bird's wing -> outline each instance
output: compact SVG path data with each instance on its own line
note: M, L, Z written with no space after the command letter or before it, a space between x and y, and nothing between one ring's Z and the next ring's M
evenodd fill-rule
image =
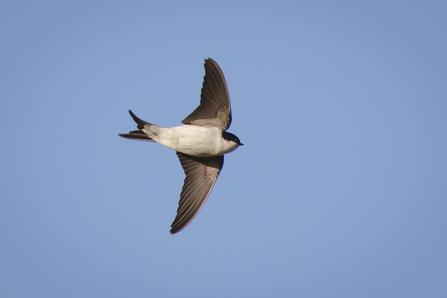
M220 127L224 130L228 129L231 123L231 108L228 89L225 78L222 71L216 62L210 58L205 60L205 74L202 88L200 105L189 115L181 123L203 126L209 126Z
M186 155L177 151L177 155L184 170L186 176L180 197L179 205L177 210L177 214L171 226L170 234L173 234L178 232L185 228L196 216L204 204L210 193L223 166L224 158L223 156L205 157L198 157Z

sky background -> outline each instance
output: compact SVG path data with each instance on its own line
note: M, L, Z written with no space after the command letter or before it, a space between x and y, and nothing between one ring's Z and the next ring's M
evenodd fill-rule
M3 2L0 11L0 297L9 297L360 297L445 297L447 290L447 1L438 1L132 1L17 1ZM237 135L245 145L229 155L209 199L195 220L179 234L169 235L170 224L174 219L184 175L175 153L161 145L118 138L118 134L137 129L127 110L132 109L140 118L162 126L177 126L199 104L204 58L212 57L224 71L232 100L233 121L229 131Z

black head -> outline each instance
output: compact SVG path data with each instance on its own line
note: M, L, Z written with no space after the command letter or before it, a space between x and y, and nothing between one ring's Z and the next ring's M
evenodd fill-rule
M238 146L242 146L244 144L242 144L237 136L231 133L224 131L222 133L222 137L226 140L235 142Z

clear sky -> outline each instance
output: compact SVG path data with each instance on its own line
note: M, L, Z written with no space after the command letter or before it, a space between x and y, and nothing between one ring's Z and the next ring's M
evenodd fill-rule
M445 297L447 290L447 1L112 1L15 1L4 2L0 10L0 297L9 297L314 297ZM226 76L232 102L233 121L229 131L237 135L245 145L229 155L207 203L192 224L177 235L169 235L170 224L174 218L184 176L175 152L160 145L123 139L117 135L137 128L126 110L131 109L142 119L162 126L176 126L199 104L204 58L213 57Z

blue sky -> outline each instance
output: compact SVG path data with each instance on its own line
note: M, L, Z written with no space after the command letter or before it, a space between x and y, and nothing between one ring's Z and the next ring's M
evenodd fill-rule
M447 291L447 20L446 1L173 1L16 1L3 4L0 13L0 119L2 144L0 151L0 296L5 297L430 297L443 297ZM175 153L161 145L120 139L117 135L136 128L126 110L131 109L142 119L162 126L176 126L198 105L204 72L203 63L209 56L218 62L226 77L232 102L233 121L229 131L237 135L245 145L229 155L211 195L195 221L179 234L169 235L169 227L174 218L184 175Z

